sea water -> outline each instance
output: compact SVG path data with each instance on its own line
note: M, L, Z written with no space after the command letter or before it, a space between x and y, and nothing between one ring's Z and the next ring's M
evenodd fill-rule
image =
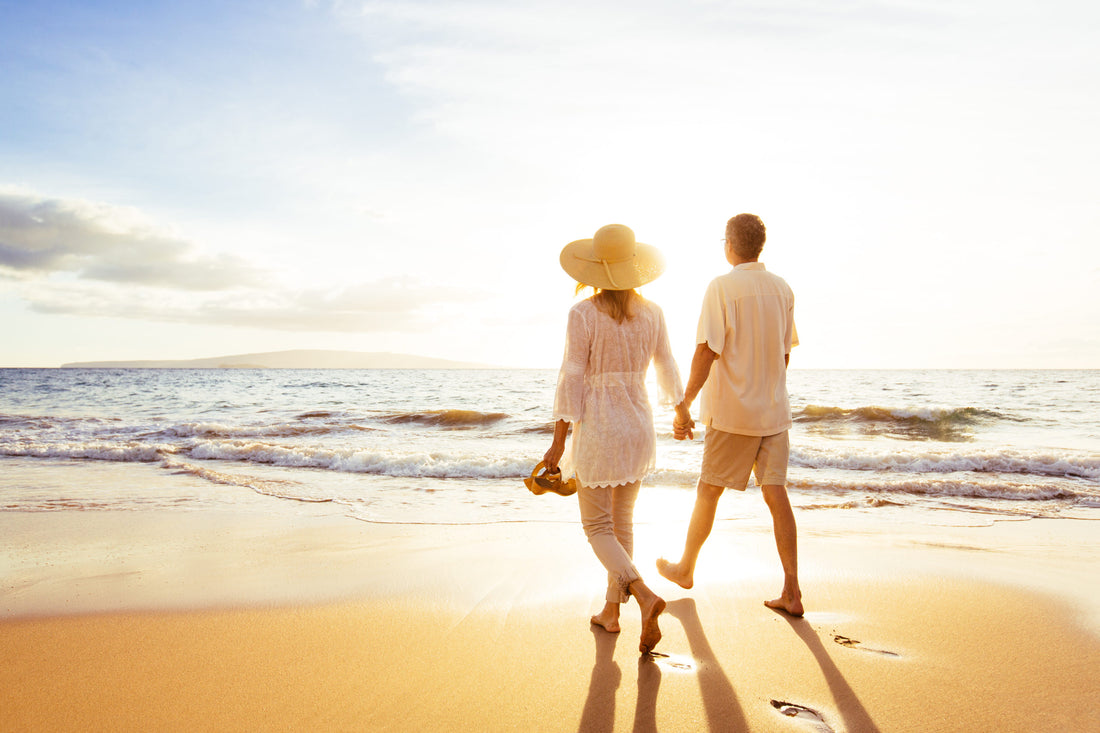
M575 500L529 494L521 483L551 444L555 370L344 370L0 369L0 512L169 510L199 510L247 495L286 506L322 502L365 522L479 523L577 520ZM794 424L789 479L792 502L803 510L858 509L872 512L907 506L1019 517L1100 518L1100 371L820 371L792 369L789 378ZM689 497L696 484L702 448L701 429L693 442L672 439L670 406L654 404L658 467L646 481L643 496ZM87 481L73 482L73 466L83 467ZM187 478L189 490L179 491L172 477Z

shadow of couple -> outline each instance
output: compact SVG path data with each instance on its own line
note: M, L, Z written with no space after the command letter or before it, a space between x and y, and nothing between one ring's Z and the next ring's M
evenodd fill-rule
M736 695L707 640L693 599L680 599L667 604L665 615L675 617L684 628L695 662L710 730L749 730ZM579 727L583 733L614 730L616 694L621 682L622 672L613 658L619 634L610 634L593 625L596 656L587 697ZM661 668L652 655L644 654L638 658L638 693L634 716L634 732L656 731L656 707L661 678Z
M695 665L709 731L749 731L749 725L732 684L722 668L705 634L694 599L687 598L669 602L664 615L673 616L683 627ZM615 730L616 694L621 683L622 672L614 657L619 634L613 634L593 625L595 657L588 693L579 726L581 733ZM877 733L878 729L828 654L819 637L807 620L780 613L811 652L823 672L847 729ZM657 698L661 682L661 665L650 654L642 654L637 663L637 695L633 730L637 733L656 731Z

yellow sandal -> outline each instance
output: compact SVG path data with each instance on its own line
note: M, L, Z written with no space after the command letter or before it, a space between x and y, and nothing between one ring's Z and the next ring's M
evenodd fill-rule
M575 478L571 478L566 481L562 480L560 468L551 473L544 462L540 462L534 469L530 477L524 479L524 483L531 492L537 495L550 491L563 496L571 496L577 492L577 483Z

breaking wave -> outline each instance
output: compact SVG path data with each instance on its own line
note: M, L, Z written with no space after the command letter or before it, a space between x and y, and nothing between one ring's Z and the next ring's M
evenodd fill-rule
M0 455L14 457L80 459L125 462L154 462L162 460L166 454L176 453L176 448L172 446L135 443L93 442L36 444L22 441L14 441L0 445Z
M495 424L508 418L508 414L496 412L490 413L459 409L407 412L387 414L380 417L381 421L391 424L411 424L449 428L466 428L481 427Z
M251 437L286 438L293 438L311 436L326 436L352 431L369 431L375 429L353 423L323 423L319 424L275 423L269 425L247 426L236 426L210 422L202 423L186 423L175 425L149 433L145 437L186 438L247 438Z
M1003 414L995 411L971 407L957 408L891 408L876 406L849 408L809 405L795 413L796 422L838 421L891 422L901 422L905 423L916 421L939 423L944 422L966 424L975 424L989 420L1010 419Z
M468 453L456 450L440 451L384 450L312 446L299 443L288 445L240 437L228 438L198 429L193 440L182 442L145 442L130 440L73 442L35 442L18 440L0 444L0 455L16 457L80 459L126 462L154 462L173 455L202 460L224 460L300 468L312 468L405 477L446 478L510 478L527 476L535 456ZM1100 480L1100 456L1054 450L931 450L904 452L871 449L866 446L844 448L793 447L789 463L793 469L823 469L917 477L957 473L1086 480L1092 482ZM698 476L696 465L690 470L658 468L650 479L666 485L693 485Z
M1003 420L1014 420L1014 418L996 411L972 407L954 408L931 407L921 408L893 408L877 406L846 408L811 404L795 412L793 416L795 422L817 432L839 432L852 431L863 434L878 434L893 435L918 440L936 440L948 442L958 442L968 440L977 426Z

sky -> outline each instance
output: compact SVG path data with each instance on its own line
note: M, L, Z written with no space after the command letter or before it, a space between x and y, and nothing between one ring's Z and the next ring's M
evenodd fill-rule
M624 223L666 255L667 272L640 292L663 307L675 352L686 375L703 291L710 280L728 270L721 243L726 219L742 211L760 215L769 231L761 262L793 286L799 339L791 368L1100 368L1100 4L1084 0L777 0L739 1L475 0L323 0L0 2L0 367L51 367L73 361L194 358L289 349L395 352L511 367L558 367L575 286L558 264L560 248L608 223Z

